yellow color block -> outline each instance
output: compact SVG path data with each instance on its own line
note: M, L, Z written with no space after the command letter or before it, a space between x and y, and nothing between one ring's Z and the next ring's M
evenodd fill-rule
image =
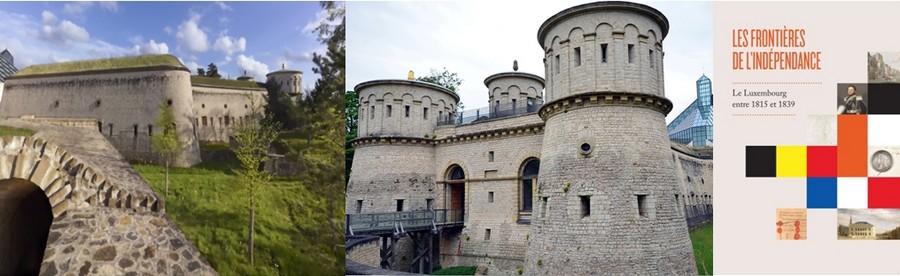
M806 177L807 169L807 146L776 146L776 177Z

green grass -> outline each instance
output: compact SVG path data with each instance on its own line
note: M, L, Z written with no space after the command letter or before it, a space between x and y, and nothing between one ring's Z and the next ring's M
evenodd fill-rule
M247 246L249 214L246 186L230 170L238 163L233 162L202 163L192 168L170 168L169 194L166 204L166 212L179 226L188 239L200 250L210 264L222 275L343 275L344 253L341 247L333 251L335 243L343 244L343 232L331 231L328 204L324 196L312 192L305 187L314 183L280 180L258 188L255 221L255 266L251 266L247 257ZM160 196L164 198L164 168L156 165L134 164L136 171L149 182Z
M33 75L91 71L117 69L124 69L166 65L183 67L180 61L173 55L163 54L165 55L145 55L125 57L101 59L75 61L47 64L35 65L27 67L19 71L15 76Z
M0 136L32 136L35 132L35 131L28 129L18 128L6 126L0 126Z
M450 267L438 270L432 272L432 275L474 275L476 271L477 267L475 266L459 266L457 267Z
M229 145L224 143L202 143L199 145L201 150L210 151L230 150Z
M261 89L265 87L260 86L257 82L251 81L243 81L224 79L192 75L191 80L193 84L200 84L220 86L230 87L245 88L257 88Z
M711 223L707 223L690 231L690 236L693 246L694 253L697 265L697 270L700 275L713 275L713 226Z

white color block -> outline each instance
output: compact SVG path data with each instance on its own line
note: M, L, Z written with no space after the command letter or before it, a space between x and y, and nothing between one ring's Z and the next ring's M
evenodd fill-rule
M868 201L867 194L868 182L867 178L861 177L849 177L845 178L837 178L837 195L838 197L837 208L868 208Z
M806 125L806 137L808 145L837 145L837 115L830 114L832 115L808 115Z
M900 146L900 115L868 115L867 121L868 123L868 146Z

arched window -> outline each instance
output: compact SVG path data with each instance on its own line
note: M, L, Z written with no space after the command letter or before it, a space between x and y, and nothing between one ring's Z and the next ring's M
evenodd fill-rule
M454 165L449 171L447 178L449 180L463 180L465 179L465 175L463 170L462 169L459 165Z
M535 158L533 158L525 161L522 166L519 173L520 179L519 184L519 205L518 203L519 211L519 216L518 223L530 223L531 221L533 206L534 191L536 190L539 172L540 160Z

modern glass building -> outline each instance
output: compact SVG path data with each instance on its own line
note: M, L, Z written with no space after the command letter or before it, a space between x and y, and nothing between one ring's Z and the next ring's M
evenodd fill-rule
M678 115L668 126L669 140L692 147L709 147L713 146L713 112L711 80L704 75L696 81L697 93L697 99Z

